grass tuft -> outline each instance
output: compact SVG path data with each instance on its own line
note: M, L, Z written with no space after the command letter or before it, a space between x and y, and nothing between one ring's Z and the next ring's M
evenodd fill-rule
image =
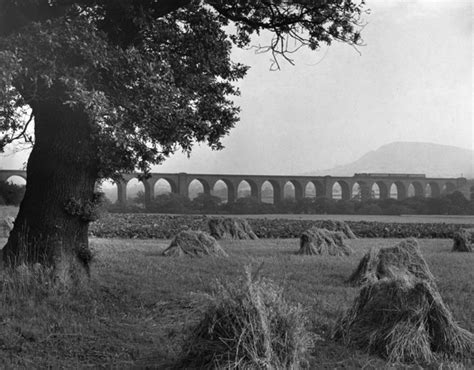
M54 269L50 267L45 267L40 264L28 265L23 264L13 268L7 268L2 270L0 274L0 303L6 304L23 300L38 302L45 298L65 294L69 291L68 287L60 283L56 277Z

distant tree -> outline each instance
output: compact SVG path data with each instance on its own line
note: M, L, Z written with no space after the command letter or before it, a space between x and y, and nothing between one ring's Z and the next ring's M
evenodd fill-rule
M461 214L466 212L467 210L468 205L468 201L466 197L460 192L458 191L454 191L454 192L447 195L446 194L446 198L450 201L452 208L451 212L455 214Z
M293 198L285 198L279 202L275 205L275 209L280 213L294 213L296 212L297 204L296 200Z
M101 178L116 178L120 172L139 170L146 174L152 164L158 164L179 148L189 153L194 142L207 142L214 150L222 147L220 140L238 121L238 110L231 98L239 93L234 83L245 76L247 67L230 60L232 43L240 47L248 46L252 35L268 30L274 36L265 50L273 54L275 67L282 60L291 61L291 53L303 45L315 50L323 43L330 44L334 39L354 45L360 44L359 21L364 2L333 0L256 1L182 0L0 0L0 130L5 132L0 147L20 137L35 142L27 166L28 184L13 230L3 251L4 262L8 265L37 262L57 268L59 276L80 277L88 270L91 255L88 245L88 223L96 218L97 197L94 193L94 183ZM27 127L34 122L34 137L28 137ZM22 119L29 112L29 120Z
M12 205L17 206L21 203L25 193L25 186L6 182L0 182L0 204Z
M204 213L218 213L219 207L222 202L220 198L209 194L201 193L191 201L191 208L196 211Z
M315 213L314 206L315 198L312 198L306 197L296 201L296 203L295 207L296 213L301 213L308 214Z
M186 213L190 210L191 206L191 201L186 197L179 194L172 193L168 193L159 195L152 201L149 210L154 212L161 213Z
M354 214L355 210L355 203L360 203L360 201L354 200L342 200L342 199L335 202L334 209L329 211L331 212L329 213L346 214Z
M143 191L138 191L136 195L132 200L134 204L145 205L145 192Z

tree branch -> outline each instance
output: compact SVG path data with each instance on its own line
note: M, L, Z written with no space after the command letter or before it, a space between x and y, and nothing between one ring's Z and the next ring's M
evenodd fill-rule
M20 139L22 137L24 138L26 142L32 142L32 139L27 137L26 134L26 132L30 123L31 123L34 116L34 115L33 111L32 111L28 120L25 124L22 131L16 136L8 139L3 139L2 142L4 144L9 144L16 140Z

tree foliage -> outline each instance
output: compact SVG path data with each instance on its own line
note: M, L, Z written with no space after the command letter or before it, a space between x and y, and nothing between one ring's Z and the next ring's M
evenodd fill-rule
M146 172L151 164L158 164L176 150L190 151L194 142L207 142L214 150L222 147L220 140L238 121L238 109L231 98L239 94L235 82L244 77L248 67L230 60L232 44L242 47L250 46L252 35L268 30L273 34L270 44L262 48L273 54L276 67L282 58L291 62L291 53L303 46L316 49L323 43L330 44L334 39L354 45L360 44L360 18L364 4L351 1L331 0L266 1L176 0L0 0L0 131L5 133L0 142L0 149L15 139L27 138L27 127L33 122L37 108L44 104L64 106L71 110L84 112L94 150L86 154L97 166L98 177L113 177L120 172L138 170Z

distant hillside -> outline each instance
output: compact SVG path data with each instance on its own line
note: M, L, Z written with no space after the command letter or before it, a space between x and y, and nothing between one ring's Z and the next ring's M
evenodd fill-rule
M457 147L451 146L428 143L412 142L395 142L383 146L374 151L370 151L359 159L351 163L325 170L312 172L309 174L316 175L338 175L351 176L355 173L366 172L393 173L423 173L430 177L461 177L474 178L474 151Z

